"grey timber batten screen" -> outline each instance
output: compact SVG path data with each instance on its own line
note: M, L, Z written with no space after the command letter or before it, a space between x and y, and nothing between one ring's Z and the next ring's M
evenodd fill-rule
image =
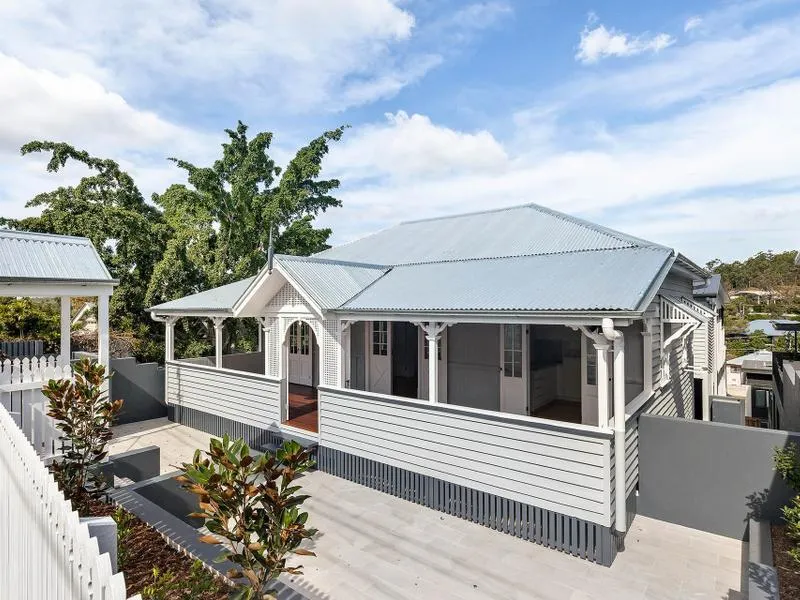
M618 551L611 528L579 519L452 483L323 446L318 447L317 468L322 471L388 494L536 543L609 567Z

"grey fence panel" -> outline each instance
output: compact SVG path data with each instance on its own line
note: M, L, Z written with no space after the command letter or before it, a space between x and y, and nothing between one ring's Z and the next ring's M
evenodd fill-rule
M40 340L30 340L25 339L21 340L14 340L0 341L0 353L10 358L39 357L44 355L44 341Z
M775 447L785 447L792 442L800 444L800 434L727 424L663 417L645 414L639 420L639 495L637 506L638 514L742 540L749 518L778 521L781 517L780 509L795 495L773 469L773 456Z
M132 423L167 416L167 408L165 398L165 373L164 368L155 363L137 363L135 358L110 359L111 382L111 394L113 399L120 399L124 401L122 410L118 418L117 424Z

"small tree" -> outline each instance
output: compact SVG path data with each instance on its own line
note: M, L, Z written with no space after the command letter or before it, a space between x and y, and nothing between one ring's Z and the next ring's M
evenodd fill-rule
M80 503L88 497L97 496L106 486L103 476L96 467L107 454L106 445L112 436L111 425L122 407L123 400L111 401L103 389L107 379L104 365L93 364L86 358L74 365L74 379L50 380L42 392L49 400L48 415L58 421L56 426L62 433L62 456L53 462L51 469L65 496Z
M790 443L784 448L774 448L774 462L776 470L790 487L796 492L800 492L800 450L796 443ZM786 535L794 542L795 547L788 550L788 554L800 566L800 495L796 495L790 505L782 507L782 511L786 525Z
M299 509L308 496L299 494L300 486L292 485L295 478L313 465L310 454L295 441L287 441L274 453L268 453L254 458L243 439L232 440L226 434L222 440L212 439L205 458L201 458L200 450L196 451L192 462L182 464L183 475L177 478L185 489L199 496L200 511L189 516L202 518L211 534L199 538L206 543L223 545L225 549L217 560L229 560L238 566L226 574L231 579L246 578L247 584L239 584L233 597L242 600L259 600L274 597L270 587L281 573L302 574L302 566L286 566L287 559L291 554L314 556L313 552L299 548L303 540L311 538L317 531L305 527L309 515Z

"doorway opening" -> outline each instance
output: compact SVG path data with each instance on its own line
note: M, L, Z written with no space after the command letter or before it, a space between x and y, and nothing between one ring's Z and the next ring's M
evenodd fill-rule
M416 325L405 322L393 322L392 326L391 343L391 351L392 395L413 398L417 398L418 390L418 350L419 330Z
M284 424L311 432L318 433L318 401L317 396L319 353L316 337L311 327L303 321L295 321L289 328L287 335L288 356L287 363L287 372L288 390Z
M703 380L699 378L694 378L693 381L694 420L703 420Z

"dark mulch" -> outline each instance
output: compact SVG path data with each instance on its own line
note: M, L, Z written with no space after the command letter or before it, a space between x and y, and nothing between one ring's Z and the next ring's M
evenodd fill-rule
M153 583L153 568L157 567L161 573L170 572L175 575L175 581L185 584L185 588L172 591L166 597L170 600L183 600L189 597L189 577L194 560L171 547L156 530L133 516L132 531L126 542L129 557L123 566L128 596L141 593L144 587ZM229 598L230 588L223 582L219 580L213 584L214 589L198 594L194 593L190 596L192 600L223 600ZM89 500L87 505L80 512L82 516L111 516L117 507L98 500Z
M792 599L800 599L800 566L788 555L788 551L795 545L786 535L784 524L774 524L771 526L773 550L773 562L778 574L780 598L789 600Z

